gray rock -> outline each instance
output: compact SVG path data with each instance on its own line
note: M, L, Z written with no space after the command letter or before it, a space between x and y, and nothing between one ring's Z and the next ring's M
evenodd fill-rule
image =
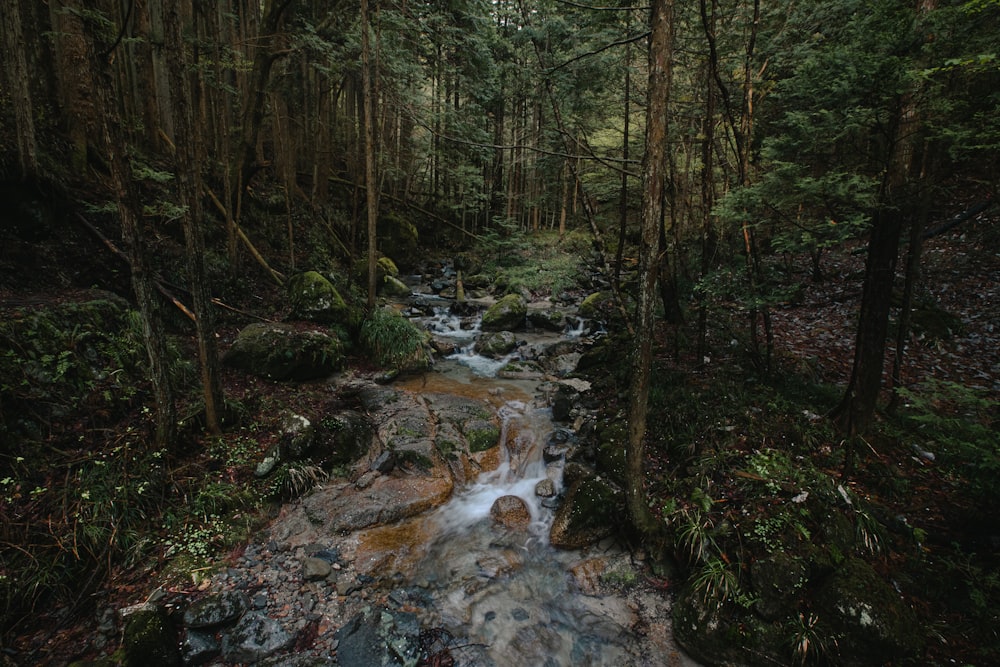
M217 657L221 652L221 644L213 634L195 629L186 629L181 644L181 655L184 665L201 665Z
M513 351L517 346L517 341L515 335L510 331L505 331L488 332L483 334L476 342L474 348L476 352L483 356L494 358L501 358Z
M338 642L337 655L339 664L354 667L385 667L391 665L399 665L405 667L416 667L420 657L420 645L419 641L420 627L415 615L410 613L382 610L358 615L350 619L336 634Z
M215 627L236 621L250 606L248 598L244 593L237 591L226 591L220 593L207 596L192 603L184 613L183 620L186 627L195 629Z
M325 579L329 576L332 570L331 563L323 559L315 557L305 557L302 562L302 573L304 581L317 581Z
M225 659L234 662L251 663L258 662L290 647L294 640L294 636L285 630L278 621L257 612L252 612L244 615L236 626L222 636L222 653Z

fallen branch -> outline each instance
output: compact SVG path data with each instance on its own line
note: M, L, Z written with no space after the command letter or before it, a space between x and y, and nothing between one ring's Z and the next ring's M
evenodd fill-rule
M235 219L230 218L228 210L209 187L205 184L204 188L206 193L227 222L231 222L238 236L243 243L254 258L268 273L275 282L280 286L284 286L285 275L270 267L266 260L260 253L243 231Z
M78 221L94 234L97 238L117 256L122 259L125 263L131 267L131 262L125 252L120 249L97 228L79 213L75 213ZM154 284L159 292L172 303L193 322L197 322L195 314L169 290L164 285L160 279L154 278Z

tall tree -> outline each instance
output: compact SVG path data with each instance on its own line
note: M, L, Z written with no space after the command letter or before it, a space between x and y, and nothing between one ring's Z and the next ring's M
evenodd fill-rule
M186 246L189 287L193 303L207 429L214 434L221 433L221 412L225 409L215 334L212 298L205 267L205 246L201 204L202 190L201 166L203 161L201 133L194 123L190 74L193 70L187 59L179 1L166 4L164 20L164 33L172 98L175 133L174 142L175 172L179 198L184 211L181 217Z
M35 133L34 114L29 84L31 80L25 57L26 46L24 40L22 20L18 0L13 0L7 4L0 21L0 37L2 37L6 78L11 92L15 115L18 155L22 177L26 178L36 173L38 167L37 144Z
M91 76L91 88L96 92L101 133L110 173L111 185L117 205L126 250L131 268L131 281L139 311L144 341L148 356L156 411L155 441L158 446L168 446L175 440L177 419L174 395L169 376L167 342L159 298L155 287L153 271L147 254L148 248L134 172L128 151L129 145L123 130L125 126L118 105L121 99L114 89L109 60L109 44L99 36L105 33L105 25L97 21L102 16L100 2L89 0L83 4L90 18L86 23L85 40Z
M633 524L644 532L652 530L653 520L646 502L644 454L655 321L654 315L660 248L660 231L663 217L665 186L669 164L667 150L668 110L671 84L671 60L673 48L673 0L653 0L650 17L650 33L648 51L648 77L646 121L646 150L643 161L640 259L636 331L632 339L628 421L629 433L626 456L627 505Z
M375 95L373 89L371 65L371 45L370 41L371 23L369 8L369 0L361 0L360 26L361 32L361 65L364 141L365 178L367 223L367 303L369 310L374 309L377 286L377 229L379 197L376 173L375 118Z

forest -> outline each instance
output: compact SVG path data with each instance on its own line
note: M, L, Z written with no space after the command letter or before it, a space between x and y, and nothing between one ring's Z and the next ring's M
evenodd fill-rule
M159 591L171 606L205 593L213 576L249 558L256 536L327 486L363 484L356 473L380 452L348 448L344 415L362 414L393 462L368 471L416 488L457 461L483 464L471 424L425 398L436 435L457 428L464 444L423 452L388 437L375 386L420 396L455 350L420 325L440 298L456 316L489 318L501 304L517 311L506 327L521 360L509 374L536 375L555 415L567 392L565 470L586 470L556 495L570 524L615 542L640 570L600 580L623 596L655 593L672 603L670 639L701 665L991 665L1000 660L1000 436L1000 0L650 0L214 0L6 0L0 21L0 657L4 664L243 664L263 657L224 652L224 658L149 654L124 629L137 623L117 612ZM390 664L476 665L441 628L423 628L419 650ZM332 452L290 460L289 412L307 415ZM349 620L314 613L281 655L301 654ZM526 356L532 333L557 331L569 371ZM265 360L246 361L253 327L281 336L263 343ZM365 572L373 601L386 581ZM664 655L639 664L678 664Z

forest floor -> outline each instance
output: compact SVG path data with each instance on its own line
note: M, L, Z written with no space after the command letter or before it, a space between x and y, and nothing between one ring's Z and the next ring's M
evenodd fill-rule
M946 233L926 240L920 301L929 307L906 351L902 380L909 387L934 379L981 390L995 416L1000 395L1000 249L996 230L1000 222L996 213L983 214ZM827 281L806 281L798 299L773 309L772 318L778 367L809 375L814 382L842 387L849 377L853 355L853 332L864 272L864 245L860 244L830 251L822 263ZM975 554L975 566L1000 562L1000 531L994 520L981 515L954 493L954 480L931 461L917 456L903 443L872 442L853 484L869 496L879 496L882 482L879 471L888 465L916 482L907 503L894 502L901 513L918 517L929 534L925 549L947 551L957 544L965 546L962 553ZM83 604L88 613L67 617L56 610L36 612L35 622L22 625L18 638L3 644L11 650L0 661L9 664L24 664L15 656L37 656L42 645L79 646L93 633L96 622L91 604ZM977 663L973 631L997 632L997 625L974 623L933 600L910 600L927 617L955 614L952 618L937 618L936 633L951 624L962 629L936 644L932 657L942 662ZM163 573L158 562L131 569L113 568L107 586L92 597L103 606L131 604L145 596ZM0 305L6 307L66 298L66 290L43 285L41 290L30 289L19 279L13 288L0 284ZM251 397L255 406L269 405L268 391L288 392L278 384L249 381L236 374L226 373L228 396ZM264 287L257 293L258 312L280 312L278 292ZM185 465L211 468L210 447L194 445L190 452L202 452ZM114 428L146 428L149 420L137 413ZM238 319L230 314L223 323L223 340L232 333ZM103 439L79 445L83 451L102 447ZM174 581L171 586L194 590L197 582ZM65 262L62 250L52 261ZM56 665L64 654L49 656ZM892 349L885 360L891 369ZM54 263L52 271L65 270ZM894 567L889 557L884 567ZM33 272L46 270L35 265Z

